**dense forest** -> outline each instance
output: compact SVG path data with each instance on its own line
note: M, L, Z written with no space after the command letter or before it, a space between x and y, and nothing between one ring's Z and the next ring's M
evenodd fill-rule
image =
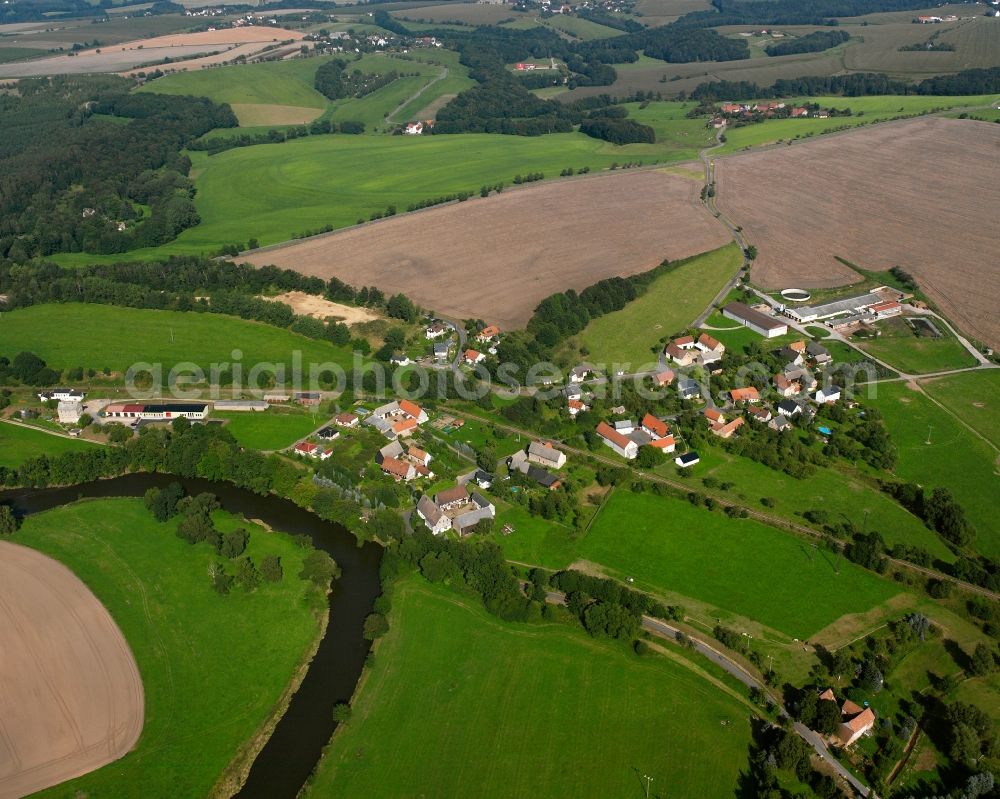
M104 76L44 78L20 81L18 95L0 95L0 254L16 260L66 251L109 253L162 244L199 221L193 202L193 186L187 177L191 162L179 152L189 141L217 127L236 127L237 121L229 106L219 106L203 98L128 93L133 82L120 78Z
M690 12L679 19L674 25L696 28L705 26L738 25L815 25L836 24L836 17L850 17L883 12L908 11L928 8L927 0L811 0L807 3L800 0L710 0L714 10Z
M331 100L335 100L350 97L360 98L377 90L391 83L401 76L393 70L385 74L364 73L357 69L347 72L347 61L335 59L319 66L316 72L314 81L315 89Z
M823 51L834 47L847 41L851 38L849 33L842 31L815 31L804 36L772 44L764 49L769 56L780 56Z

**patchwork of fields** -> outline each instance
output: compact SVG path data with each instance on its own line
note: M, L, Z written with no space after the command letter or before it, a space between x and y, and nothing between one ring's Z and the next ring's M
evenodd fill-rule
M698 183L651 170L577 179L521 189L325 236L249 254L243 259L257 265L272 264L327 278L335 276L356 283L358 273L388 292L400 291L429 309L459 318L480 317L509 329L523 326L542 297L569 288L581 289L604 277L642 273L667 258L673 260L718 247L727 241L726 231L698 204Z
M1000 126L978 122L934 118L888 124L793 146L717 160L718 203L761 253L754 263L754 280L768 288L833 286L855 281L858 275L834 259L837 255L870 270L886 270L898 264L915 276L919 285L965 333L993 345L1000 345L1000 316L997 311L995 260L991 259L995 235L976 216L977 208L1000 206Z
M477 797L643 795L637 776L640 770L678 796L718 797L731 795L745 760L750 735L746 708L692 671L660 657L640 658L621 645L590 638L584 631L557 624L531 625L504 623L474 603L413 576L396 585L389 632L379 643L373 666L352 705L352 718L336 735L305 796L458 796L474 784ZM708 750L713 758L695 756Z
M52 457L68 452L85 451L95 445L63 436L52 435L43 431L20 425L8 423L0 423L0 466L16 467L25 461L43 454Z

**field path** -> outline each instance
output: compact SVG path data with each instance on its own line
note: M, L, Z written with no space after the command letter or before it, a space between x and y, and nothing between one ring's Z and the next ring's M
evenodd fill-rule
M448 77L449 71L448 67L443 67L442 72L432 80L427 83L413 94L402 102L392 111L387 115L386 120L392 122L397 113L419 97L429 88L440 81Z

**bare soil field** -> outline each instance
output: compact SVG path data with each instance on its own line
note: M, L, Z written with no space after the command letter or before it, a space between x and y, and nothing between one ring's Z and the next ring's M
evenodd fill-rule
M86 586L62 564L29 548L0 541L0 639L3 643L3 656L0 660L0 798L21 797L93 770L125 755L137 742L144 720L144 693L138 669L128 645L113 619Z
M730 240L723 226L701 207L697 182L655 171L629 172L549 183L421 212L249 253L241 259L257 265L273 264L324 278L335 276L355 285L374 285L389 293L402 292L428 309L451 316L481 318L510 330L524 325L540 300L557 291L583 288L603 278L644 272L666 259L678 259L717 248Z
M857 273L835 260L837 255L868 270L887 270L898 264L915 276L919 285L964 332L993 346L1000 346L1000 263L996 258L997 231L982 217L981 210L1000 206L1000 126L976 121L922 118L830 135L802 143L717 159L717 204L760 250L752 271L755 281L768 288L838 286L858 280Z
M303 32L268 26L246 26L244 27L192 33L177 33L125 42L105 47L82 50L74 55L59 55L28 62L0 65L0 77L23 77L62 74L77 74L122 71L166 58L181 59L229 50L235 46L257 43L265 44L292 39L301 40Z
M348 325L364 323L379 320L380 316L368 309L336 303L317 296L298 291L290 291L279 295L261 298L285 303L290 306L296 314L323 320L330 317L334 317Z

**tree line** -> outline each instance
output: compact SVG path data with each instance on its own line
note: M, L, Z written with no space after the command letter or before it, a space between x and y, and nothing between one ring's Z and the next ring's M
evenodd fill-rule
M674 24L680 27L693 27L735 25L837 25L837 17L852 17L875 13L916 10L926 8L926 0L811 0L807 4L797 0L711 0L712 10L690 12L677 20Z
M795 38L768 45L764 50L768 55L773 57L813 52L820 52L831 48L850 40L850 34L844 31L833 30L831 31L817 31Z

